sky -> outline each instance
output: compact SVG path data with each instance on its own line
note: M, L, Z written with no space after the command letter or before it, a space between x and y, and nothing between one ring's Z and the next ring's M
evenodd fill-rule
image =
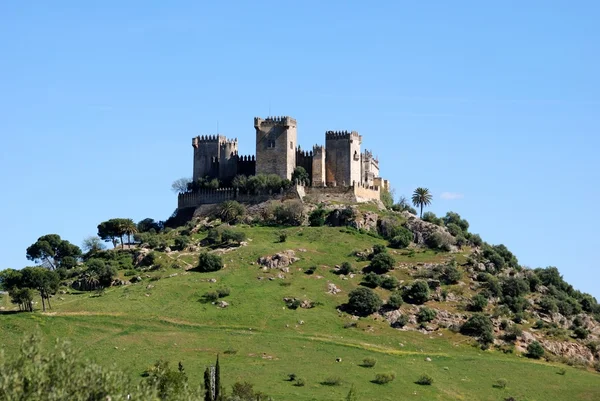
M428 187L435 198L429 210L441 215L454 210L471 223L471 230L491 244L504 243L526 267L557 266L568 282L600 299L599 227L600 149L600 3L593 1L421 1L319 1L281 2L115 1L89 2L59 1L0 2L0 269L26 267L25 249L43 234L54 233L78 245L104 220L115 217L168 219L178 202L169 185L177 178L192 176L192 136L219 133L240 140L240 154L254 153L253 116L289 115L297 119L299 144L306 149L324 140L326 130L357 130L363 137L363 146L379 156L382 175L390 180L397 196L409 196L416 187Z

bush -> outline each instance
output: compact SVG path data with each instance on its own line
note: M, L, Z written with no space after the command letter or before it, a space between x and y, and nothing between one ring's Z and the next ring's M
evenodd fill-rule
M240 221L246 213L246 209L243 205L238 202L234 200L229 200L231 201L226 201L218 205L217 210L217 214L220 219L224 222L229 223Z
M175 238L174 243L177 249L181 251L185 250L190 243L192 239L188 236L184 236L182 235Z
M393 257L386 253L379 253L374 256L372 260L370 265L373 270L379 273L385 273L393 269L395 262Z
M417 315L417 318L418 322L423 323L429 322L433 320L437 315L437 312L434 310L426 307L422 307L419 311Z
M202 272L212 272L220 270L223 268L223 263L221 257L213 254L206 253L202 253L199 257L199 263L196 270Z
M359 316L367 316L377 311L382 306L382 302L378 295L368 288L361 287L350 292L349 296L348 307L351 312L352 313Z
M383 276L380 281L380 282L379 286L387 290L392 290L396 289L399 285L399 282L395 277L391 276Z
M477 294L471 298L471 303L470 301L469 309L476 312L481 312L486 307L488 303L488 299L484 296L481 294Z
M201 302L209 303L217 301L219 297L219 295L217 292L213 291L205 293L202 297Z
M218 298L222 298L226 297L230 295L230 289L228 288L221 288L217 289Z
M427 238L426 243L430 248L435 250L450 251L452 247L456 242L455 238L449 234L441 231L436 231Z
M376 359L372 358L368 357L370 358L365 358L360 366L370 368L375 366L376 364Z
M473 246L478 247L480 247L483 243L483 242L479 234L472 234L469 239Z
M366 274L365 273L362 284L366 286L366 287L373 288L380 286L382 277L375 273L371 272L370 272Z
M432 377L428 375L425 374L421 376L415 383L421 385L431 385L433 382L434 381Z
M326 378L323 382L321 382L322 385L333 386L337 386L341 385L342 381L340 377L334 376Z
M392 308L396 309L400 308L403 303L402 293L398 292L393 292L395 293L391 294L388 300L387 305Z
M540 359L544 354L545 352L543 348L539 342L535 341L531 343L530 343L527 348L527 352L526 356L530 358L536 359Z
M387 248L383 245L379 244L375 244L373 247L373 250L371 254L369 259L372 260L375 256L379 254L383 254L387 253Z
M292 200L276 206L274 212L274 216L277 224L284 225L297 226L301 225L304 217L304 207L301 201L297 200Z
M304 387L306 383L305 379L303 378L297 378L295 381L294 386L299 387Z
M505 330L504 339L509 342L514 342L519 337L523 334L522 329L515 325L512 325Z
M286 242L288 235L287 233L282 231L283 232L278 233L278 240L281 244L282 243Z
M413 233L409 230L403 227L401 227L398 234L390 240L390 247L400 249L408 247L412 241L413 241L414 237Z
M456 284L461 279L462 275L462 274L458 268L453 264L444 267L441 278L445 285L446 284Z
M403 315L399 315L397 319L392 324L393 327L403 328L405 325L409 323L409 318L407 315L401 314Z
M439 226L443 225L443 220L435 215L435 213L431 212L425 212L422 217L422 220Z
M557 312L558 311L558 307L555 299L549 296L544 296L539 300L538 304L542 311L548 314L552 314Z
M317 227L323 226L325 225L327 212L326 210L319 207L311 212L309 215L309 222L310 226Z
M580 339L585 339L588 337L589 333L584 327L575 327L575 329L573 331L574 337Z
M395 373L391 372L387 373L378 373L373 381L374 383L382 385L391 382L396 378Z
M407 288L403 291L403 297L406 302L419 305L425 303L429 298L429 286L425 281L417 280L411 286Z
M493 386L494 388L505 389L508 383L506 379L502 379L502 377L500 380L499 378Z
M460 332L465 335L474 337L478 337L480 341L484 344L489 344L493 342L493 326L491 320L487 317L481 314L474 314L460 327Z
M352 273L355 273L356 270L354 268L349 262L343 262L337 272L339 274L348 275Z
M245 233L240 231L236 231L229 229L224 229L221 235L222 240L224 243L237 244L241 244L241 242L245 241L247 237Z

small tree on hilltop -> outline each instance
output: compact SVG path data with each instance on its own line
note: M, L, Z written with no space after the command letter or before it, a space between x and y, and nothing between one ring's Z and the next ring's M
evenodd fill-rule
M352 291L349 295L348 308L354 314L360 316L367 316L377 311L382 306L382 302L378 295L368 288L361 287Z
M187 192L188 191L189 183L190 185L193 181L189 178L181 178L174 181L171 186L171 190L175 193Z
M81 249L77 246L72 244L68 241L64 240L57 234L50 234L39 237L36 242L27 248L26 253L27 259L40 263L53 270L59 267L71 268L76 264L76 260L82 255Z
M423 214L423 207L431 204L432 200L432 196L427 188L418 187L414 192L412 196L412 201L415 207L420 208L420 218Z

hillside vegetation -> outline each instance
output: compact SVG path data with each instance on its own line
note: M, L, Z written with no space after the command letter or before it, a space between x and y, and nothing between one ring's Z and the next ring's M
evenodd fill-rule
M205 371L219 354L222 387L239 399L312 400L600 400L600 325L600 309L594 297L577 291L564 281L556 268L525 269L504 245L489 245L470 232L468 223L454 212L441 218L426 212L420 220L403 203L385 211L375 204L347 205L333 203L317 205L288 201L247 207L230 202L206 211L179 228L146 220L120 233L106 221L99 226L99 235L117 246L107 251L92 239L81 254L64 244L70 255L50 260L60 280L55 284L33 267L21 276L11 270L0 272L0 282L9 293L1 297L0 333L5 354L4 369L19 356L24 333L36 333L43 351L53 349L57 338L69 341L81 354L76 360L92 360L99 365L124 372L123 386L136 386L157 371L157 361L168 361L173 368L165 380L174 390L159 392L160 385L130 393L165 399L187 399L178 389L176 367L180 363L190 388L202 387ZM10 380L0 379L0 400L9 398ZM244 382L254 385L252 398L246 398L241 388ZM136 238L125 245L127 234ZM35 259L44 263L42 251ZM58 248L63 240L53 238Z

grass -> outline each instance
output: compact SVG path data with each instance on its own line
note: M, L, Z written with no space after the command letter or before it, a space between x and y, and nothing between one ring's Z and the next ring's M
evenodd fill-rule
M152 282L153 288L148 289L149 277L139 284L108 289L102 297L94 298L88 293L73 293L54 297L52 312L46 313L0 315L0 335L7 355L15 352L23 334L38 331L50 347L56 338L68 339L88 357L107 365L114 363L134 377L139 377L146 368L161 358L176 363L181 361L193 384L201 383L203 369L220 354L223 380L229 386L238 380L255 383L255 388L280 400L342 400L354 383L359 400L499 400L499 394L492 387L501 376L510 384L505 395L528 400L591 400L599 398L600 374L572 368L566 376L556 374L559 366L505 354L499 351L482 351L473 345L472 339L444 330L429 335L392 329L387 322L371 317L354 320L336 309L361 280L361 275L345 280L331 272L333 266L348 261L361 268L367 262L356 262L351 252L386 242L361 233L341 234L338 228L323 227L273 228L240 226L251 240L248 245L225 254L223 258L226 268L215 273L200 273L169 269L148 273L163 278ZM262 271L255 263L258 257L287 249L293 249L301 260L290 267L285 279L270 280L280 271ZM412 258L401 253L392 254L399 263L432 263L447 259L449 255L430 251L417 251ZM202 294L229 288L228 308L219 308L209 303L198 302ZM285 307L283 297L294 297L320 303L316 308L291 310ZM396 379L383 386L371 382L375 373L397 372ZM195 263L198 255L170 253L169 258ZM367 371L361 366L366 358L377 359L377 371ZM434 378L432 386L418 386L414 381L422 375ZM326 293L328 281L343 289L339 295ZM278 243L276 234L283 229L288 235L286 243ZM290 371L302 379L303 385L287 381ZM321 385L329 378L339 378L339 385ZM318 269L311 275L304 274L303 270L315 265ZM12 308L5 296L1 298L0 307ZM401 269L393 272L406 279L406 273ZM390 295L388 291L377 289L382 294Z

